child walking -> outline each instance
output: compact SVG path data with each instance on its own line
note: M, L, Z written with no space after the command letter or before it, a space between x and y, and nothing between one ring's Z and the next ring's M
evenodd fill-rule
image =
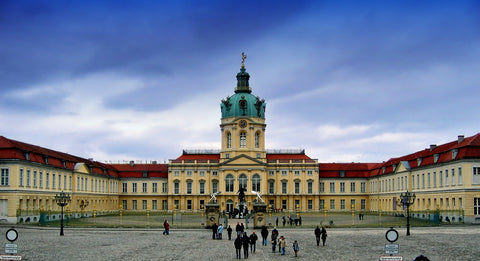
M295 255L295 257L299 256L297 255L299 250L299 246L297 240L295 240L293 244L293 248Z

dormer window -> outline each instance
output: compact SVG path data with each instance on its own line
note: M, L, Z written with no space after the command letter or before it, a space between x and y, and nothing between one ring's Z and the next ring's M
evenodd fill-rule
M386 169L386 167L382 167L382 173L385 173Z
M452 159L455 159L457 157L458 153L458 149L453 149L452 152Z
M147 178L148 176L148 172L147 171L143 171L142 176L143 174L143 178Z
M48 164L48 156L44 156L44 158L43 156L45 164Z
M422 158L418 158L417 161L417 167L419 167L420 166L422 162Z
M434 159L434 163L437 163L439 158L439 154L435 154L433 155Z
M28 152L24 152L24 156L26 160L30 160L30 153Z
M339 171L339 176L343 178L344 176L345 178L345 171Z
M65 160L62 160L62 164L65 169L67 166L67 164Z
M396 165L392 165L392 169L394 169L391 171L395 172L396 168Z

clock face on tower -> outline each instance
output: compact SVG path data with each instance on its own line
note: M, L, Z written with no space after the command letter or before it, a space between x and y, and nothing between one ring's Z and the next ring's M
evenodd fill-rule
M239 125L241 128L245 128L247 124L248 123L244 120L240 120Z

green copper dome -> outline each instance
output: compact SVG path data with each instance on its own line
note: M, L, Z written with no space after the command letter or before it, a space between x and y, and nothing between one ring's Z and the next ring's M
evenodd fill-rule
M235 90L235 94L221 101L221 106L222 118L235 117L240 117L244 116L249 117L254 117L265 118L265 107L266 105L265 100L251 94L251 90L249 86L249 80L250 76L246 71L243 63L240 72L236 75L237 81L237 86Z

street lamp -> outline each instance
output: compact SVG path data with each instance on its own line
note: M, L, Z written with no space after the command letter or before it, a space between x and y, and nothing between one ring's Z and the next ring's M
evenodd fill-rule
M56 203L61 207L61 225L60 236L62 236L64 235L63 228L63 208L67 205L68 205L71 200L71 196L62 191L60 194L56 194L55 199Z
M410 221L409 206L413 204L415 200L416 196L415 194L408 191L404 192L406 193L401 193L400 197L401 199L401 203L403 206L403 207L407 209L407 230L406 235L409 236L410 234Z

